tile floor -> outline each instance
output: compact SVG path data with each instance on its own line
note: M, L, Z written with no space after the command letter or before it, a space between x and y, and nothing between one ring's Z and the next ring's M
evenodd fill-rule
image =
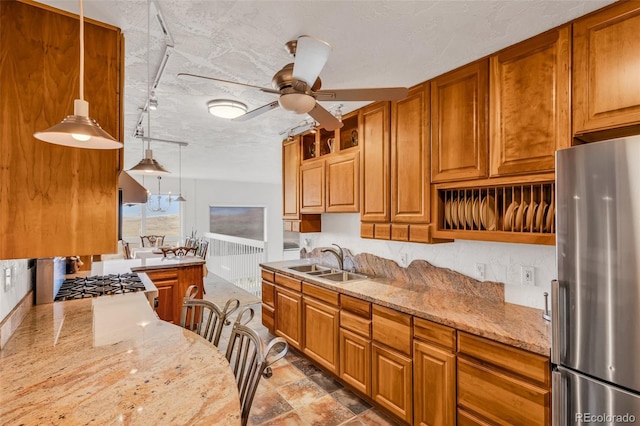
M376 426L397 425L394 421L361 399L314 365L297 351L290 348L288 354L282 359L272 365L273 376L267 379L262 377L250 413L249 424L256 426L277 425L308 426L356 426L367 425ZM248 324L267 342L274 338L261 323L261 304L250 305L255 311L254 319ZM229 330L225 330L219 346L226 349Z

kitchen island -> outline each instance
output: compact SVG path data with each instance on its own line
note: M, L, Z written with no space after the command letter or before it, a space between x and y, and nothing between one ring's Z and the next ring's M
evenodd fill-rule
M109 260L102 262L96 262L92 264L91 275L119 274L130 272L138 273L145 285L149 279L157 290L156 312L161 319L175 324L179 324L182 300L189 285L197 285L201 290L196 297L201 299L204 286L203 279L206 263L204 259L194 256L175 257L117 260Z
M125 294L34 306L0 354L0 424L114 424L118 423L148 425L193 424L240 425L240 404L235 379L223 354L211 344L194 333L158 319L142 293Z

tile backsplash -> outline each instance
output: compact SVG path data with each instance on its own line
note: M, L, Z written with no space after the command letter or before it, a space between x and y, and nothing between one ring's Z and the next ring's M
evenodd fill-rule
M360 238L360 214L324 214L322 218L322 233L300 234L300 246L308 250L318 247L330 246L333 242L348 248L353 254L368 253L395 261L401 266L406 266L416 259L421 259L441 268L448 268L474 278L477 263L484 265L485 280L504 283L505 298L507 302L544 309L544 292L550 292L550 281L556 277L556 257L555 246L531 245L459 240L451 243L433 244L424 244L365 239ZM534 275L534 285L523 285L522 267L533 267Z

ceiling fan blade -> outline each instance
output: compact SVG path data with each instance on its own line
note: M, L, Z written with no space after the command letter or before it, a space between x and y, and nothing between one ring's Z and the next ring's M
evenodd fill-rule
M212 77L199 75L195 74L181 72L177 74L178 78L186 80L200 79L204 79L220 83L229 85L249 87L257 89L267 93L280 94L280 92L276 90L253 85L220 79Z
M310 87L313 85L327 61L332 48L329 44L317 38L306 35L298 37L297 42L293 72L292 74L294 79L304 81Z
M262 106L233 119L231 121L246 121L267 112L272 110L280 106L277 100Z
M317 103L316 103L314 107L308 114L317 121L320 125L322 127L329 131L332 131L342 127L343 123L340 121L327 110L323 107Z
M318 101L382 101L386 100L391 101L405 99L408 93L408 89L404 87L391 87L387 88L372 88L350 89L328 90L321 90L313 93Z

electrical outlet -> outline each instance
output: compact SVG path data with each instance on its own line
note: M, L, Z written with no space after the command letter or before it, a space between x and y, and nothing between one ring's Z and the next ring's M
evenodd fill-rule
M535 283L534 271L534 267L530 266L522 266L521 268L522 284L527 285L534 285Z
M475 266L475 278L481 281L485 281L485 264L481 263L476 263Z
M401 256L400 262L402 267L407 267L408 263L408 254L406 253L402 253Z
M6 291L11 287L12 283L12 269L10 266L9 268L5 268L4 273L4 291Z

